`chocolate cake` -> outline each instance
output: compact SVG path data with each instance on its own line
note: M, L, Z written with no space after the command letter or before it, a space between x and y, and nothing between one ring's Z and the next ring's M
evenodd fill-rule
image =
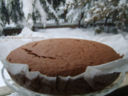
M86 68L89 66L94 66L107 63L108 62L122 58L122 56L121 56L115 52L112 48L106 45L93 41L78 39L49 39L47 40L43 40L30 43L22 46L14 50L8 55L7 60L12 63L21 64L27 64L29 67L29 71L32 72L37 71L44 75L48 77L54 77L57 79L52 81L47 79L43 77L38 77L32 80L29 80L23 73L21 74L14 75L10 73L10 74L15 81L21 85L27 88L37 92L49 94L82 94L95 91L100 90L104 88L110 84L117 78L119 74L117 73L108 74L100 76L93 78L93 79L95 83L95 88L92 88L88 83L83 77L78 78L74 80L72 77L79 75L85 72ZM69 80L62 79L61 77L67 77L70 76ZM104 78L103 80L97 79L95 78ZM26 83L29 82L29 84Z

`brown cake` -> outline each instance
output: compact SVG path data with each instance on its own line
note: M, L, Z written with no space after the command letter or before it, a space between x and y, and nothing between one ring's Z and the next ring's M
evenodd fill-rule
M95 78L96 82L97 88L95 85L96 88L91 88L83 77L77 78L79 79L73 80L71 79L67 81L60 78L61 76L65 77L70 76L76 76L86 71L87 66L91 66L103 64L115 60L122 58L122 56L121 56L115 52L112 48L106 45L93 41L77 39L47 39L49 40L44 40L27 44L18 48L13 51L8 55L7 60L12 63L16 63L27 64L29 67L29 71L39 71L40 73L49 77L56 77L56 81L50 81L42 80L46 78L43 78L39 77L33 80L29 80L26 76L22 74L14 75L10 73L13 79L21 85L34 91L35 91L43 93L56 94L81 94L90 92L100 90L110 84L117 78L118 74L114 73L112 74L108 74L104 76L99 77L100 79L101 80ZM27 81L32 82L29 85L24 82L28 82ZM103 80L102 79L103 78L107 78L107 81ZM97 82L101 82L99 83L97 83Z

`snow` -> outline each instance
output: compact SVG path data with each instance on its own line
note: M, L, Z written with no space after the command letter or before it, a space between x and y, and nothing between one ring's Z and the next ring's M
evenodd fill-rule
M25 18L28 18L28 15L31 14L32 14L33 10L33 4L34 0L22 0L23 2L23 10Z
M43 4L41 4L40 0L22 0L23 4L23 10L26 22L25 22L24 26L28 26L26 27L31 28L33 25L32 15L33 11L34 8L38 11L41 17L41 21L40 24L41 22L44 26L45 28L47 21L47 17L48 17L46 12L45 11L43 7ZM46 4L48 7L50 12L53 13L53 14L58 21L59 21L59 18L56 12L51 4L48 4L50 3L46 0L45 0ZM33 7L33 3L35 6L35 7Z
M19 94L17 93L13 93L9 95L7 96L19 96Z
M126 4L127 2L127 0L120 0L119 3L119 5Z
M3 28L1 18L0 21L0 35L2 35Z
M66 4L70 4L74 3L74 0L66 0Z
M35 6L39 13L41 17L41 22L44 26L45 28L46 25L47 15L42 6L41 5L40 1L38 0L36 0L35 5Z
M56 12L53 8L52 5L49 4L47 0L45 0L46 4L51 12L52 12L58 21L59 21L59 18Z
M86 22L89 22L91 19L91 17L89 13L87 13L87 17L83 20Z
M58 16L64 13L65 7L63 3L61 3L58 8L56 13L57 13Z
M82 10L78 9L71 8L68 13L67 12L66 18L68 21L69 22L73 23L77 21L78 21L78 20L80 16L81 11Z
M33 10L33 6L34 0L22 0L23 4L23 8L24 16L26 21L24 25L24 26L28 26L30 29L33 25L32 14Z
M16 24L12 22L11 24L7 24L5 25L6 29L8 27L16 27Z

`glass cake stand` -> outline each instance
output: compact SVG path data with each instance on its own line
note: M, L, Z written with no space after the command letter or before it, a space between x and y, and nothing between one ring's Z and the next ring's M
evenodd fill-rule
M22 87L22 86L19 85L10 78L9 80L5 74L5 70L6 71L5 67L3 67L1 73L2 71L2 76L4 81L8 87L12 89L13 91L18 93L19 95L20 96L52 96L54 95L42 94L38 93L27 89ZM75 96L103 96L110 93L118 88L119 88L125 77L125 72L120 73L120 76L110 85L103 89L103 90L92 93L85 94L81 95L72 95Z

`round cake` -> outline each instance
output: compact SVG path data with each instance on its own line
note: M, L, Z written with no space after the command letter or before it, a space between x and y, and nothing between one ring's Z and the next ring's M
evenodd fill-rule
M115 52L112 48L106 45L93 41L78 39L64 39L60 38L62 39L51 39L38 41L27 44L20 47L12 51L7 57L7 61L18 64L26 64L29 66L29 70L30 72L37 71L44 75L48 77L56 77L58 80L60 75L62 77L66 77L68 76L73 77L83 73L89 65L90 66L94 66L107 63L108 62L122 58L119 54ZM119 75L114 73L112 74L107 74L106 77L109 78L105 83L106 84L101 84L102 87L95 88L91 88L87 83L82 77L75 80L70 79L70 83L61 79L58 81L62 83L62 85L56 82L49 81L42 81L40 80L45 78L38 77L35 81L30 80L29 79L30 83L32 81L32 84L26 85L28 84L25 85L25 81L26 83L28 79L22 74L14 75L10 73L10 74L14 80L25 87L37 92L51 94L81 94L85 93L99 90L107 86L107 85L112 83L118 76ZM40 83L41 85L39 88L38 84L34 83L34 81ZM102 76L98 78L105 78L105 76ZM64 84L69 84L69 89L67 85ZM63 86L67 86L63 88L61 88L61 87ZM102 82L102 81L103 80L99 81ZM79 83L82 82L82 84ZM22 80L23 77L23 82ZM74 85L77 84L76 86ZM75 87L74 89L72 88Z

